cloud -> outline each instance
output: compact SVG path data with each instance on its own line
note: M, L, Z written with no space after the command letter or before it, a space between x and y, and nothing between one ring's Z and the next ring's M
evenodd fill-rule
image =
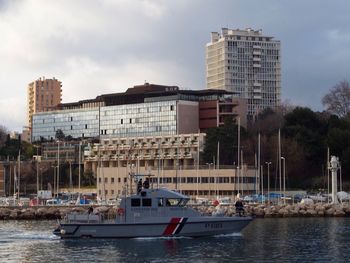
M219 3L214 0L179 0L175 1L163 0L25 0L0 0L0 33L3 39L0 51L0 86L2 93L0 116L3 125L11 129L20 130L26 122L26 88L28 83L42 76L49 78L55 77L63 83L63 103L92 98L104 93L121 92L132 86L141 84L145 81L158 84L175 85L190 89L198 89L205 88L205 45L210 39L210 31L220 31L221 27L262 29L265 34L273 36L282 41L282 90L283 98L317 109L322 109L321 98L331 86L346 78L349 71L350 50L348 51L350 31L348 13L350 2L339 0L330 2L314 0L304 1L270 0L263 3L259 0L246 1L240 0L224 0Z

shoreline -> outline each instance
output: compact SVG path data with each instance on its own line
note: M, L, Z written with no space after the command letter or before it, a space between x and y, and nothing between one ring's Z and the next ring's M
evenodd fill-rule
M310 217L345 217L350 216L350 204L348 203L337 204L319 203L313 204L295 204L277 205L251 204L245 205L245 215L261 218ZM29 207L8 206L4 207L0 207L0 220L50 220L63 219L67 213L87 213L89 206L37 206ZM206 215L233 216L236 214L234 205L216 206L211 206L197 205L192 207ZM115 217L117 212L118 206L94 206L94 213L103 214L104 217L111 219Z

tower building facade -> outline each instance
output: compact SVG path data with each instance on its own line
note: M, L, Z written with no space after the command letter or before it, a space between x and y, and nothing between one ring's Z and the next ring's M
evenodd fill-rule
M62 90L61 87L62 87L61 82L54 78L50 79L46 79L44 77L39 79L28 84L27 93L28 91L27 110L27 118L29 130L33 129L32 128L32 118L33 114L40 112L52 111L54 107L55 107L61 103Z
M211 32L211 42L206 45L206 81L208 89L223 89L234 93L238 96L247 100L247 118L252 119L263 110L267 108L274 109L280 105L281 95L281 64L280 41L270 36L263 35L262 31L249 29L244 30L223 28L221 33L215 32Z

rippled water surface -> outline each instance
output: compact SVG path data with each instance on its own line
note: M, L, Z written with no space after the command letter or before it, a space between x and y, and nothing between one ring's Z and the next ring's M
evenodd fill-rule
M60 240L51 233L56 223L52 221L0 221L0 262L243 262L350 262L350 218L292 218L290 219L256 219L240 234L201 238L178 238L174 239L154 238L143 238L115 240L107 239Z

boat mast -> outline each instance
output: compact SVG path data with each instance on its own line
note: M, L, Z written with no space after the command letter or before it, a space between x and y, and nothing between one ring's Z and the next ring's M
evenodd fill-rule
M281 129L278 129L278 169L280 180L280 196L282 196L282 160L281 156L282 158L281 147ZM280 200L281 202L283 201L281 200Z
M237 171L238 187L238 195L240 192L240 117L238 117L238 138L237 155L238 160L237 163Z
M261 164L260 159L261 155L260 140L260 131L258 134L258 161L257 159L258 163L257 168L258 186L259 186L258 188L260 191L260 182L261 178L260 173L260 166Z

